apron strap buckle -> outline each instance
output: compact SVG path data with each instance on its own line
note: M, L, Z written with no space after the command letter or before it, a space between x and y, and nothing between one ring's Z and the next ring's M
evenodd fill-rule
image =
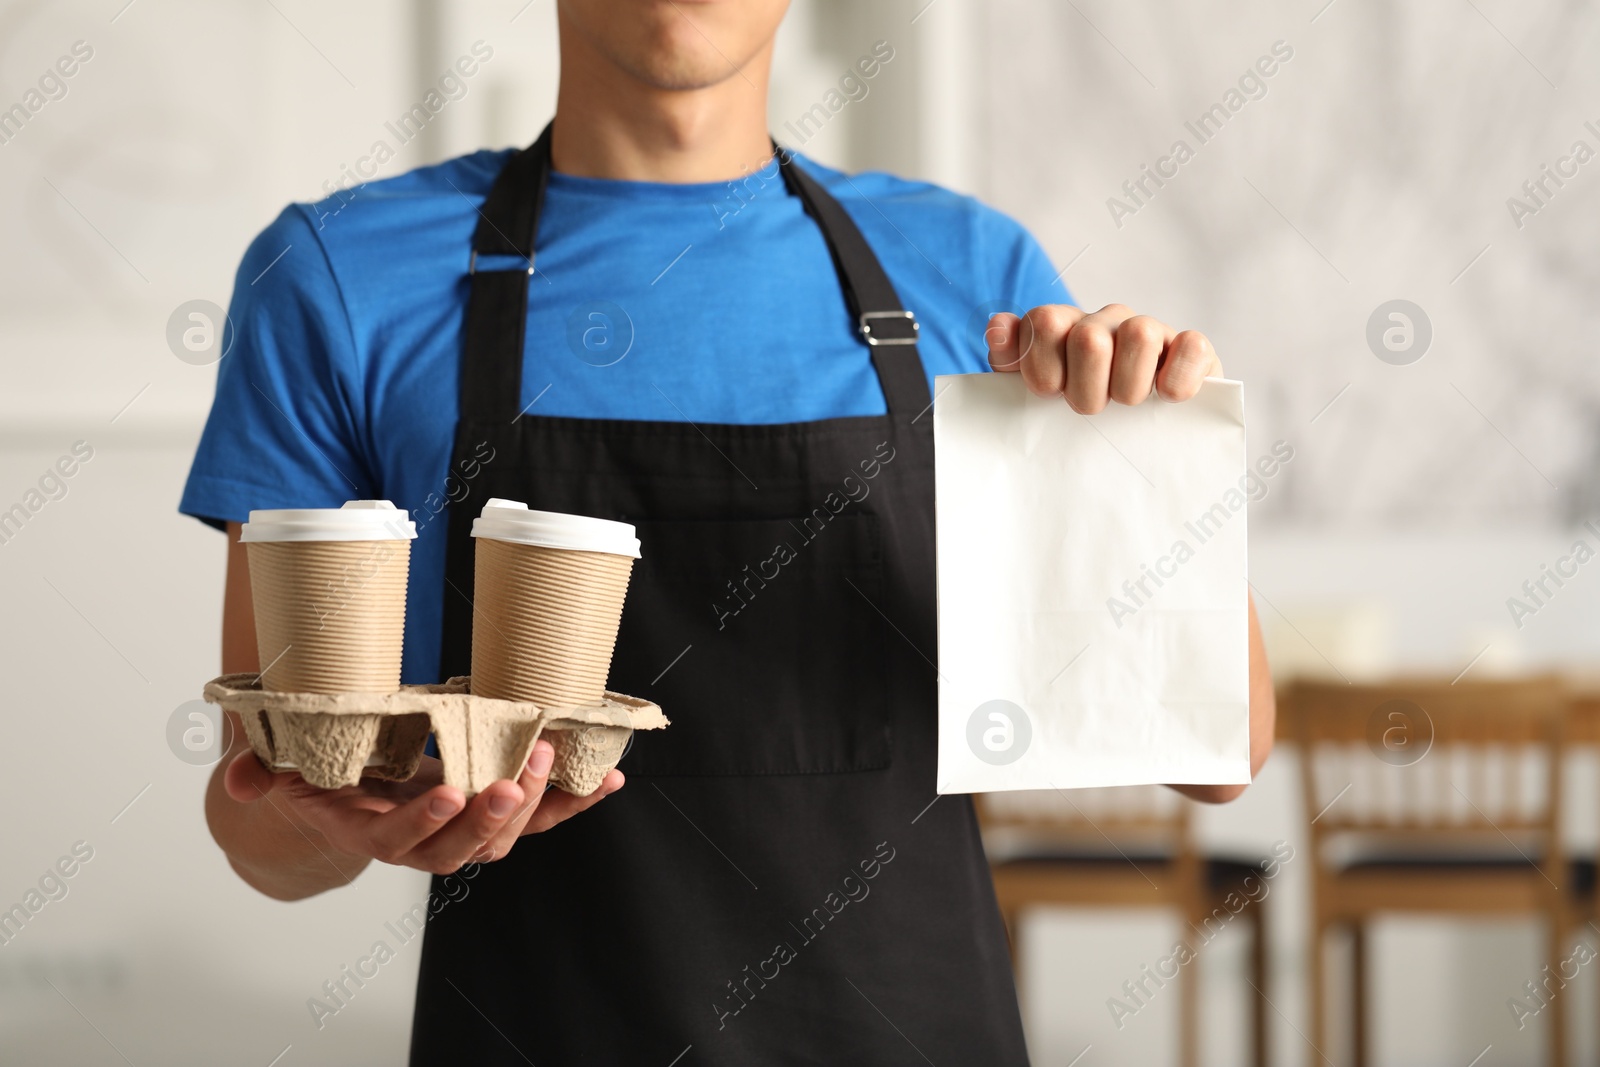
M858 322L860 334L868 346L913 345L917 343L920 327L914 313L908 309L888 311L872 311L860 313ZM909 332L904 326L874 327L873 321L909 323Z
M471 252L469 260L469 267L468 272L469 276L477 273L476 265L479 253L475 247ZM536 271L531 259L525 259L528 264L527 273L530 276L534 275ZM525 258L518 255L516 258Z

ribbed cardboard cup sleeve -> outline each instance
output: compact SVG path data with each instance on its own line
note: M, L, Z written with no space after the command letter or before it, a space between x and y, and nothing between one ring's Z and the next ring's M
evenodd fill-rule
M305 693L392 693L399 689L411 541L397 539L373 541L257 541L246 544L263 687L273 691Z
M534 703L544 708L561 709L598 705L603 695L634 559L607 552L560 549L480 537L476 538L472 660L473 692L483 696Z

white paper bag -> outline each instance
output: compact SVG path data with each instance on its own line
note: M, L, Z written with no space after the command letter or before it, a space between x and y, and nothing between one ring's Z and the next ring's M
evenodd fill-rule
M934 414L938 537L939 793L1171 783L1247 784L1249 777L1247 581L1247 492L1242 383L1209 378L1193 400L1173 405L1154 397L1135 408L1114 404L1091 418L1076 413L1060 398L1034 398L1017 373L939 376Z

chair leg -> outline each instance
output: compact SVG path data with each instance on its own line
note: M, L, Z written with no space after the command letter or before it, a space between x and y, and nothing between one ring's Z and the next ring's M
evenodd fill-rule
M1249 963L1253 987L1251 1002L1251 1067L1266 1067L1267 1027L1267 985L1266 964L1267 952L1265 927L1260 909L1261 905L1257 904L1251 914L1251 953Z
M1319 916L1314 919L1310 936L1310 960L1309 973L1311 1017L1311 1043L1319 1058L1324 1058L1328 1035L1327 1016L1325 941L1328 927L1324 920Z
M1352 970L1352 1039L1353 1043L1352 1060L1354 1067L1366 1067L1368 1027L1367 1010L1367 933L1365 921L1358 919L1350 925L1353 937Z
M1178 978L1179 986L1179 1067L1197 1067L1199 1058L1198 1041L1198 1003L1201 985L1199 970L1203 961L1197 957L1184 967Z
M1566 1005L1569 994L1567 989L1558 987L1549 1003L1549 1047L1550 1051L1549 1062L1555 1067L1567 1067L1567 1016ZM1548 932L1548 962L1551 974L1560 982L1566 926L1559 916L1553 913L1547 918Z

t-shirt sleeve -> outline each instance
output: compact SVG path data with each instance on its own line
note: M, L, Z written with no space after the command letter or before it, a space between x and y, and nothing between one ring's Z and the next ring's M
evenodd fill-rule
M989 372L984 332L989 316L1004 311L1020 315L1035 307L1048 304L1071 304L1075 302L1043 247L1023 225L1003 213L974 200L967 201L973 213L975 254L972 292L985 294L988 298L974 308L963 328L967 342L959 348L960 374Z
M229 521L245 522L251 509L338 506L347 500L372 497L374 480L363 450L360 375L346 307L334 274L316 233L300 207L290 206L253 241L240 266L224 332L224 356L220 362L215 396L178 509L219 528Z
M1046 304L1076 304L1049 256L1034 236L1020 224L1002 215L1004 238L1001 244L1002 292L1007 293L1019 312Z

